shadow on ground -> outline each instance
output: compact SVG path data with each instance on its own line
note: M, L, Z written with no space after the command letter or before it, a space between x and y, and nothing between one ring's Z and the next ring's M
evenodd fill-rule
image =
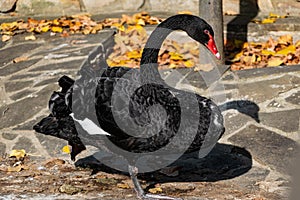
M212 151L204 158L198 159L198 152L196 152L182 155L179 159L169 166L171 168L173 167L178 169L179 174L174 176L164 174L161 170L149 173L139 174L140 178L149 182L161 183L170 182L201 182L199 181L212 182L222 180L231 179L238 176L244 174L250 170L252 166L252 157L250 153L243 148L236 146L225 144L218 143ZM124 172L121 172L104 165L99 161L92 156L80 159L74 164L78 167L86 168L90 168L93 170L92 175L100 171L111 173L117 173L124 174Z

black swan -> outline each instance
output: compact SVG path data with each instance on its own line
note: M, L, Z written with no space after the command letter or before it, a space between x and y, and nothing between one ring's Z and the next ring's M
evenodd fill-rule
M193 93L176 89L167 85L160 76L157 66L157 59L160 48L165 38L174 30L183 30L191 37L203 45L219 59L220 57L214 42L214 33L210 25L197 16L181 14L170 17L157 26L149 38L143 51L140 70L121 67L109 68L104 60L94 55L98 60L97 66L91 61L83 65L79 73L79 79L75 81L65 76L58 81L62 89L60 92L54 92L49 101L50 115L35 125L34 129L38 132L66 139L72 147L71 157L74 161L76 155L85 149L85 145L92 145L125 158L128 162L127 169L130 175L139 198L148 199L178 199L165 196L145 194L137 179L137 172L149 172L172 163L184 153L194 151L199 151L199 156L203 157L209 153L224 132L223 119L221 112L217 105L209 99ZM172 162L166 162L161 165L160 155L173 155ZM143 162L147 161L146 168Z

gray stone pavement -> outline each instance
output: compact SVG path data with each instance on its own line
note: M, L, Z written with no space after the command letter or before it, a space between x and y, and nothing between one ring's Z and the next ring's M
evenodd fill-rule
M245 114L236 110L224 110L226 132L208 158L202 159L197 159L192 156L188 156L181 159L180 163L185 166L179 174L187 174L184 179L180 176L176 177L164 178L163 188L178 188L183 191L184 199L287 199L291 189L291 179L293 175L290 170L293 166L300 140L299 130L300 126L300 66L278 67L233 72L227 71L211 84L206 85L204 80L207 74L202 75L192 69L170 70L162 71L162 75L170 85L178 88L192 90L212 98L221 105L227 102L227 106L243 109ZM6 43L1 43L0 59L0 154L8 153L13 149L24 149L31 154L33 159L42 160L54 157L69 160L69 156L62 152L62 148L67 142L48 136L46 136L33 132L32 125L48 114L47 102L53 90L59 89L56 80L63 75L74 77L90 51L101 43L107 46L113 43L112 31L107 30L95 35L74 35L68 38L50 37L46 34L37 35L37 41L24 41L24 35L17 35L10 41ZM52 199L97 199L100 194L93 194L64 195L55 194L46 197ZM247 115L257 107L244 105L241 100L248 100L259 107L260 124ZM14 59L22 56L29 57L26 61L14 63ZM113 195L106 195L103 191L101 199L115 199ZM82 154L81 159L93 152L88 150ZM135 199L134 196L126 196L126 199ZM38 198L45 198L44 194L39 194ZM203 186L196 185L200 182ZM188 195L191 190L192 195Z

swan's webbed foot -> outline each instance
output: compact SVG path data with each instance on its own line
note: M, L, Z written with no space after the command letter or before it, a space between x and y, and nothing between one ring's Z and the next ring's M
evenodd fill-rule
M138 171L137 167L129 165L128 167L130 176L133 182L135 191L136 191L137 195L137 196L139 199L148 200L183 200L180 198L178 198L166 196L160 195L150 194L146 194L142 188L137 178Z

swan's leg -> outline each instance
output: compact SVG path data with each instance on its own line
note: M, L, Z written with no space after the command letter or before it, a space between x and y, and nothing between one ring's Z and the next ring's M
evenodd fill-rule
M135 191L136 191L138 198L146 200L182 200L181 198L177 198L165 196L150 194L145 194L145 193L140 184L137 178L138 170L138 168L134 166L129 165L128 167L130 176L133 182Z

